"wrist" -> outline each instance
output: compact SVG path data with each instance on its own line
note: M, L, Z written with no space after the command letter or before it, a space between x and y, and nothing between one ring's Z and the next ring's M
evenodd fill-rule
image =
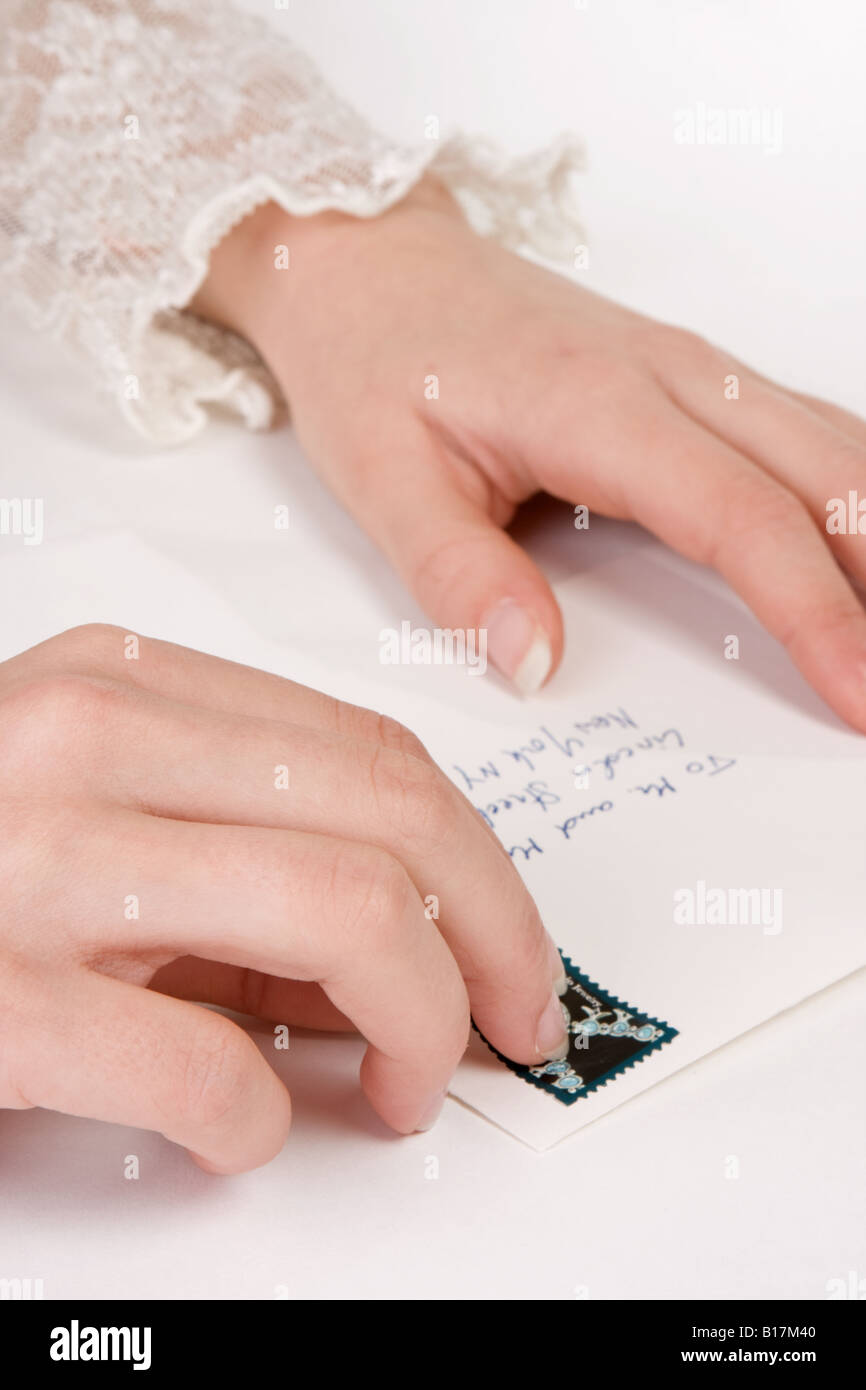
M271 366L284 336L286 312L298 298L312 291L319 302L327 292L329 263L335 255L351 254L352 246L380 237L381 223L409 217L445 216L463 218L457 202L443 183L427 173L410 188L403 199L375 218L364 218L333 209L306 216L294 216L272 201L261 205L228 232L211 254L208 275L188 307L196 314L245 337Z

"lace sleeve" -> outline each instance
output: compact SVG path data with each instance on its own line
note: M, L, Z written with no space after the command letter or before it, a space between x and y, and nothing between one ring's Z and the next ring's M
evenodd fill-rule
M263 22L218 3L189 6L178 0L4 0L7 22L0 69L0 279L6 296L31 322L66 338L94 361L96 372L138 431L161 443L181 442L202 427L208 402L222 402L256 428L269 425L280 393L264 364L248 343L183 311L204 279L211 250L233 225L264 201L273 200L297 216L335 207L361 217L373 217L398 200L429 166L448 184L478 231L550 258L571 257L581 232L571 202L571 174L583 161L577 139L563 135L543 152L508 160L492 143L458 135L405 148L382 137L330 90L306 55Z

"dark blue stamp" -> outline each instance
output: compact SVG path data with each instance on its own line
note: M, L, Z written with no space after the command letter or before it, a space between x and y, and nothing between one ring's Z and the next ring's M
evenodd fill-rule
M487 1044L509 1068L528 1082L548 1092L563 1104L571 1104L594 1091L677 1036L677 1029L625 1003L601 988L581 972L563 955L567 987L560 999L569 1040L566 1059L530 1066L515 1063Z

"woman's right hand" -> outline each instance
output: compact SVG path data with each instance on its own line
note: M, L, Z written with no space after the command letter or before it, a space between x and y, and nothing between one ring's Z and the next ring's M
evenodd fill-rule
M265 1163L281 1148L290 1122L290 1096L246 1033L228 1018L191 1001L217 1004L273 1021L309 1028L356 1028L368 1040L360 1081L374 1109L403 1134L430 1127L467 1042L470 1012L496 1049L526 1065L563 1053L565 1035L557 997L563 969L531 898L499 842L410 732L394 721L272 675L107 626L72 629L0 665L0 1107L38 1106L160 1131L213 1172L234 1173ZM424 908L429 894L438 899L438 920Z

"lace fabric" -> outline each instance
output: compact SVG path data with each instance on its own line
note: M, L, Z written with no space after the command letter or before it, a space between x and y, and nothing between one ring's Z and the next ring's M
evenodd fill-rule
M293 215L309 215L329 207L372 218L400 199L429 167L448 185L477 231L553 260L570 258L582 236L572 196L572 174L583 165L582 145L574 136L561 136L543 151L510 159L492 142L459 135L409 148L384 138L333 92L304 53L264 22L216 2L187 9L175 0L5 0L0 79L0 280L7 298L32 324L63 337L94 361L96 373L138 431L160 444L180 442L202 428L209 402L219 402L257 429L269 425L282 396L263 360L247 342L184 311L206 274L210 252L234 225L264 201L273 200Z

